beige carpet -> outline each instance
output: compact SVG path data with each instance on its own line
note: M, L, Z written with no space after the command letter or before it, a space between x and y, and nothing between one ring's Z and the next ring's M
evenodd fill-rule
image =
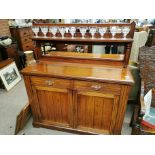
M3 135L13 135L15 130L15 127L16 117L27 102L28 100L26 92L25 87L23 80L20 82L13 88L8 92L6 90L2 89L0 89L0 134ZM24 128L19 134L22 135L68 135L66 134L71 135L71 133L62 132L54 130L47 129L41 128L34 128L32 125L32 117L28 122ZM126 113L123 125L122 134L125 135L130 135L131 133L131 128L129 127L129 123L131 118L133 107L133 105L129 104L127 107Z

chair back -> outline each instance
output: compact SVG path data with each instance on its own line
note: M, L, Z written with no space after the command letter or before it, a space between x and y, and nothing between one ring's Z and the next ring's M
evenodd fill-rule
M154 89L155 87L155 46L151 46L153 47L144 47L140 48L139 57L139 61L140 75L142 79L144 82L144 96L150 89ZM153 106L155 106L155 93L153 93L152 107Z

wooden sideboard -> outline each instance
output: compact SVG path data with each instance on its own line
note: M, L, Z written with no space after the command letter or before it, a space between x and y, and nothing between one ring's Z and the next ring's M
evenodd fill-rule
M128 68L120 68L100 66L96 65L71 63L42 61L40 59L40 62L32 66L25 68L22 72L24 78L29 99L31 106L34 119L33 125L36 127L42 127L66 130L74 132L94 134L121 134L121 130L126 109L126 104L128 99L128 95L132 85L133 85L133 80Z
M28 28L10 28L11 36L14 37L12 38L16 40L19 48L19 50L24 51L32 50L34 49L34 45L32 40L31 38L33 35L33 33L30 27L26 27Z
M131 49L133 39L134 23L129 24L90 24L90 26L109 26L113 25L120 26L131 26L131 30L127 38L122 38L121 34L116 35L116 38L110 38L112 34L107 34L107 38L93 38L87 37L83 39L79 37L72 38L68 36L64 38L58 37L54 38L50 36L42 37L43 36L36 37L32 37L32 40L35 41L36 45L34 52L37 63L22 70L23 75L33 115L33 125L36 127L42 127L78 133L85 134L121 134L121 131L125 113L129 93L134 81L127 67ZM46 54L41 52L41 45L46 42L55 43L68 43L66 44L78 43L86 45L99 44L123 44L125 48L124 54L101 54L81 53L65 52L59 51ZM54 26L89 26L84 24L54 24ZM47 26L53 25L51 24Z

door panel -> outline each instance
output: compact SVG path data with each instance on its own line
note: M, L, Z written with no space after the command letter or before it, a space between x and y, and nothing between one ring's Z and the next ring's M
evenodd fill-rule
M34 101L37 102L35 105L38 105L37 108L38 113L40 122L41 121L46 121L51 124L54 125L70 126L72 123L72 113L71 115L72 109L72 94L69 90L65 89L55 88L49 88L37 86L33 86L33 90L35 95L34 97L35 97Z
M111 133L113 132L117 114L117 108L119 100L119 96L117 96L110 94L103 94L99 92L80 92L76 91L75 94L76 94L75 103L76 115L74 120L75 122L75 128L81 129L82 130L86 130L91 132L106 133Z

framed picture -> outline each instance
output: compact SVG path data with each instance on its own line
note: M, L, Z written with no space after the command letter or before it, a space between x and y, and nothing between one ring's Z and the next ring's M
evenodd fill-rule
M1 69L0 70L0 77L7 91L8 91L16 85L21 79L20 73L19 72L16 66L15 62L12 62L12 63L8 65Z

